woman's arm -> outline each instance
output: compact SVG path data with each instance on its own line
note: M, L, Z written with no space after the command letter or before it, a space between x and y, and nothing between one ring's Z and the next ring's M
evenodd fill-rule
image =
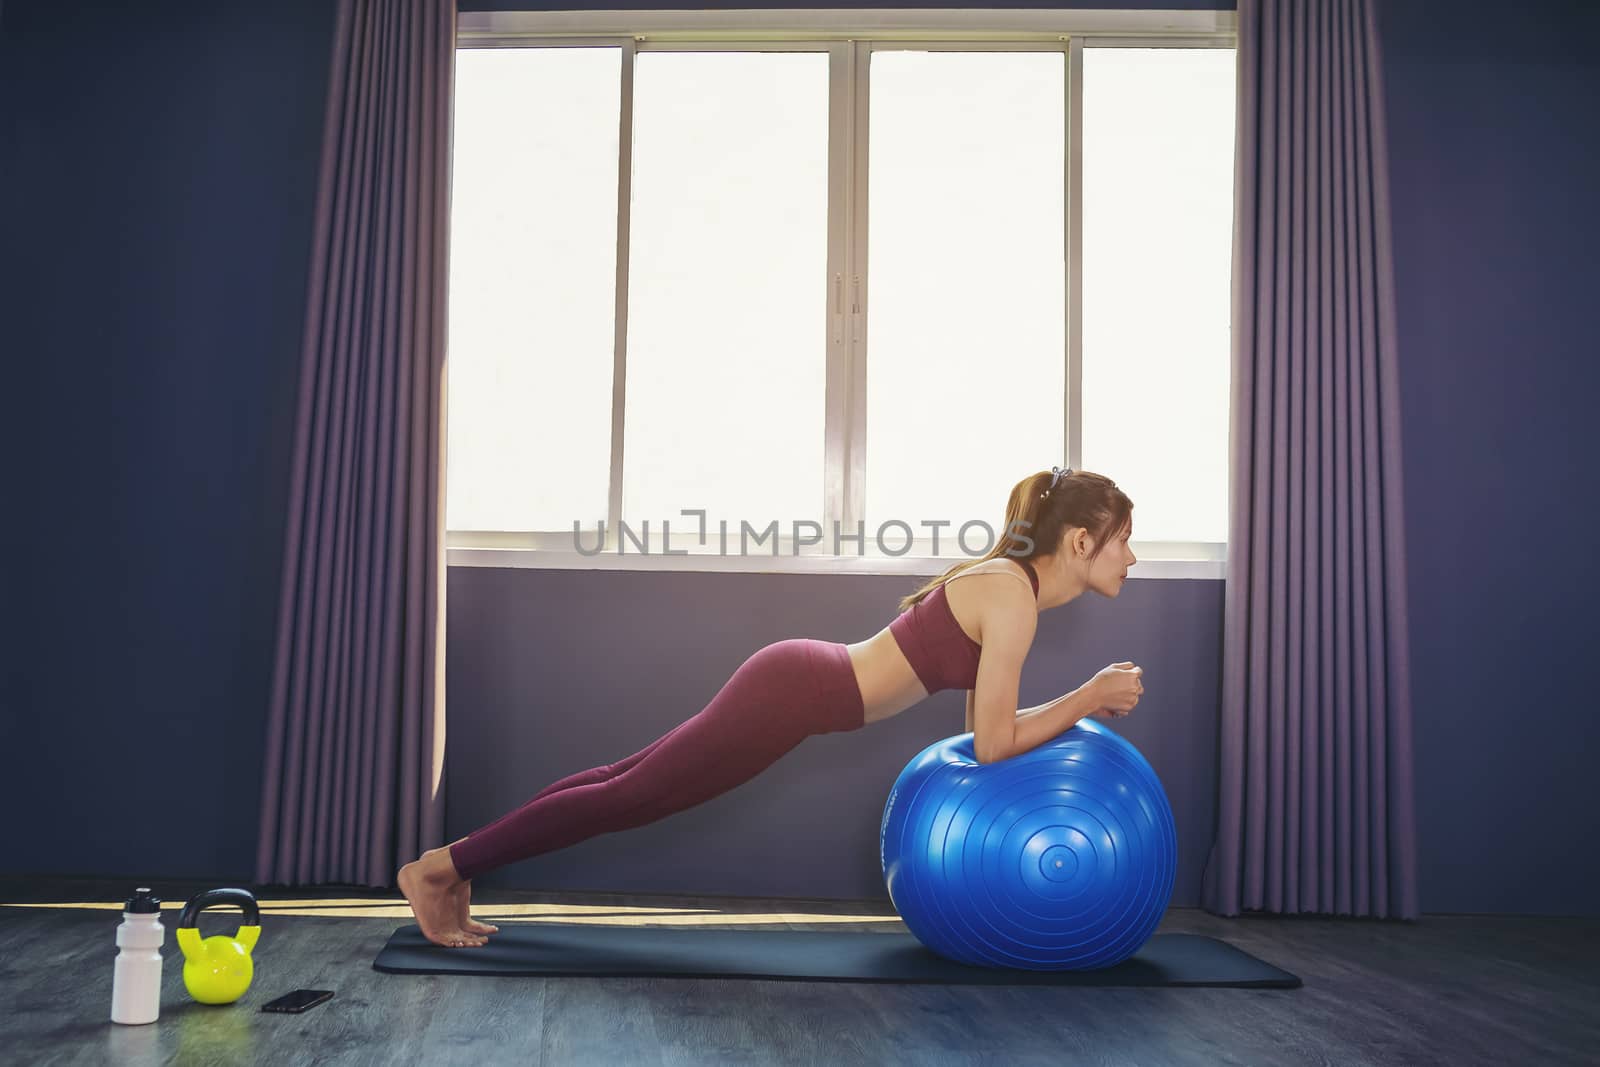
M1021 667L1035 635L1038 615L1030 589L1017 588L1020 583L1006 582L984 620L977 676L972 698L975 758L982 764L1006 758L1017 751L1018 695Z
M1014 755L1028 751L1056 737L1099 708L1099 703L1091 689L1092 681L1050 702L1018 711L1014 735Z
M1087 683L1077 689L1044 704L1015 711L1009 742L996 743L995 736L1004 736L998 731L991 731L987 743L980 749L978 739L981 735L975 734L974 751L979 763L996 762L1028 751L1055 738L1098 709L1099 704ZM970 725L974 716L969 702L968 720ZM1011 699L1015 703L1015 687Z
M1058 696L1054 700L1021 709L1015 715L1020 719L1048 712L1062 702L1077 699L1084 701L1089 698L1085 691L1088 686L1084 685L1063 696ZM966 693L966 733L973 733L973 692L970 688ZM1091 706L1089 711L1073 719L1074 723L1080 718L1088 718L1098 710Z

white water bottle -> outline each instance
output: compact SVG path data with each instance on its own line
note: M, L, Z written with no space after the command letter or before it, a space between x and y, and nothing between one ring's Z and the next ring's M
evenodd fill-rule
M144 1024L156 1021L159 1011L164 930L160 920L160 902L147 887L141 887L126 901L122 922L117 929L116 938L119 950L115 960L111 1018L114 1023Z

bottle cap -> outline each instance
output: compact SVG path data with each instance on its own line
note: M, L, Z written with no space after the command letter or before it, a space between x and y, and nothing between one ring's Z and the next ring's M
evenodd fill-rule
M152 895L150 887L139 887L127 901L124 908L125 912L138 914L159 913L160 909L160 899Z

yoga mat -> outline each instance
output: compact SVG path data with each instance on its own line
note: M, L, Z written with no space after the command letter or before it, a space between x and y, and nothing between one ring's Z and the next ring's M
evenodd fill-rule
M978 984L1110 986L1219 986L1265 988L1298 988L1300 979L1220 940L1195 934L1156 934L1130 960L1104 970L1048 972L994 969L960 964L936 955L907 933L720 930L543 923L499 923L500 931L480 947L448 948L429 943L414 924L397 929L374 961L374 970L390 973L475 975L740 977L797 980Z

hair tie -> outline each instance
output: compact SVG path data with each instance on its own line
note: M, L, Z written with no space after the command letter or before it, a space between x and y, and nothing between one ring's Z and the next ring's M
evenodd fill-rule
M1049 487L1041 494L1041 499L1047 497L1060 481L1070 476L1074 471L1070 468L1063 469L1054 465L1051 469L1052 477Z

